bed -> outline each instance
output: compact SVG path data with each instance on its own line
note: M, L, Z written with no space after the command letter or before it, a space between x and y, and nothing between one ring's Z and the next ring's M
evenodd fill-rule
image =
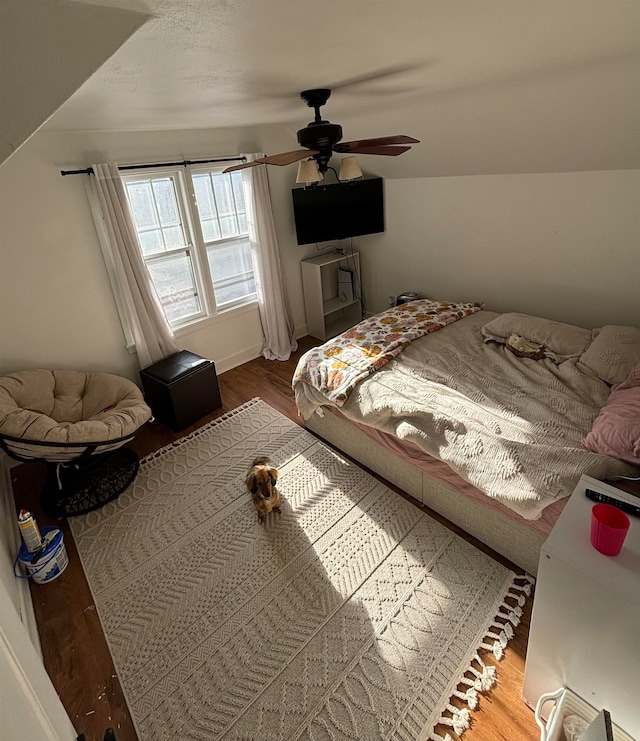
M582 473L602 480L640 475L640 328L611 326L591 330L524 314L487 312L480 304L462 304L424 299L382 312L302 356L292 381L297 405L306 427L530 573L536 574L540 548Z

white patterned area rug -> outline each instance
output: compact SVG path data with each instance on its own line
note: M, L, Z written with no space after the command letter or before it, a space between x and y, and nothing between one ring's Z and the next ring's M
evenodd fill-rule
M491 687L496 669L481 662L477 650L489 647L498 658L517 624L530 582L497 563L259 399L255 399L143 460L136 482L115 501L92 513L69 520L138 734L143 741L236 739L245 741L351 739L443 739L448 726L459 734L466 728L479 691ZM281 514L270 513L262 526L242 482L255 456L267 455L280 470Z

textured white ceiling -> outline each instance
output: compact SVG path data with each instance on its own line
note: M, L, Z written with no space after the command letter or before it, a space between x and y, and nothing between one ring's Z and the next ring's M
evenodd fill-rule
M322 87L336 88L327 110L332 114L363 113L461 89L518 79L638 53L638 3L634 1L518 0L275 0L114 0L98 4L148 11L156 16L118 51L63 108L49 127L61 129L151 129L216 127L306 121L310 112L297 97L303 88Z
M298 97L302 89L329 86L333 91L322 117L343 125L346 139L402 133L430 142L430 171L452 174L465 170L464 161L439 163L431 141L443 142L442 157L473 144L477 167L472 162L466 171L535 171L536 156L545 158L545 146L554 131L562 133L550 151L561 156L545 170L630 167L640 113L640 0L291 0L103 0L100 4L151 12L155 16L88 80L46 125L46 130L166 130L286 124L292 133L290 149L296 149L295 130L312 120L312 113ZM507 148L509 161L487 165L479 160L496 152L499 138ZM589 158L596 142L603 144L602 162ZM529 148L528 161L518 162L519 152ZM539 138L540 152L532 151Z

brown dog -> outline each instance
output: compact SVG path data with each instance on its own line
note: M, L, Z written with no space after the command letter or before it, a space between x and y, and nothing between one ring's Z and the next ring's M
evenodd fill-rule
M253 502L258 514L259 522L263 523L266 516L272 510L277 512L281 511L279 506L280 498L279 492L275 485L279 474L278 470L270 464L269 457L259 457L254 460L245 480L245 484L248 491L252 496Z

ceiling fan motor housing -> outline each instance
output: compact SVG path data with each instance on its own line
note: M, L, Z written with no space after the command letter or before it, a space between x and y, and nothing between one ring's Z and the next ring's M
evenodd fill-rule
M315 157L321 172L326 172L327 165L332 155L332 147L343 138L342 126L324 121L317 123L313 122L306 127L297 131L297 138L300 145L306 148L315 150L319 152Z
M343 134L341 125L326 122L322 122L318 124L311 124L297 132L297 138L300 145L310 149L320 149L324 147L331 147L342 139Z

